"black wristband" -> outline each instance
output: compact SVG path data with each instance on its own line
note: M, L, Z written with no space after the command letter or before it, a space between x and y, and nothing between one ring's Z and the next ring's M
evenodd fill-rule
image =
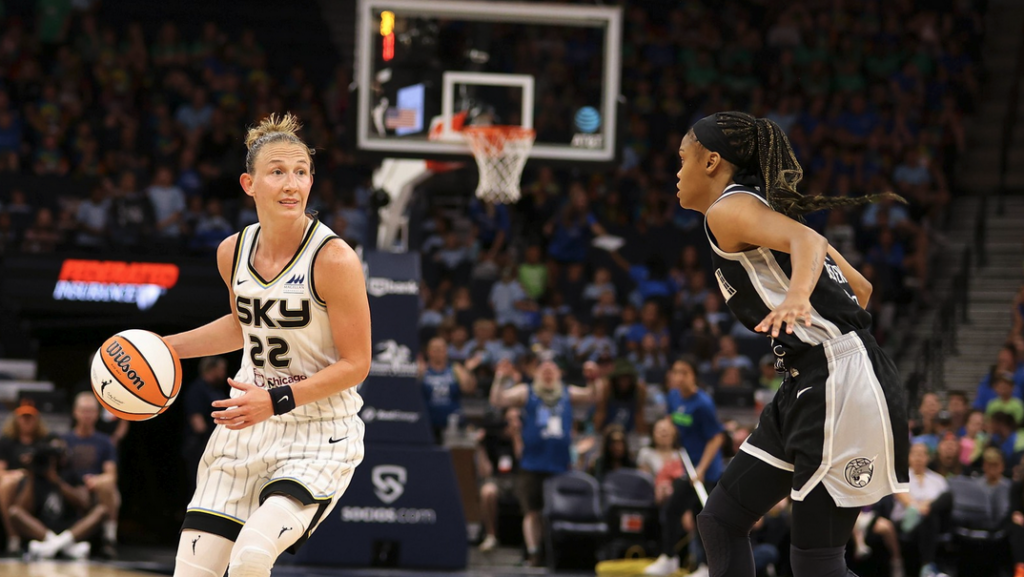
M279 415L287 413L294 409L296 405L290 385L284 385L269 389L269 393L272 401L273 409L275 415Z

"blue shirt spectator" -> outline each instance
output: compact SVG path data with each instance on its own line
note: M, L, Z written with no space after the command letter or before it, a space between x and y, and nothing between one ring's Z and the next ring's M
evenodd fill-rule
M214 110L213 106L208 103L205 90L199 88L195 88L190 103L181 105L176 112L175 118L180 125L186 130L190 132L207 128L212 120Z
M0 111L0 152L19 152L22 144L22 124L19 118L10 110Z
M486 203L475 197L469 205L469 216L478 229L478 238L484 250L495 249L500 250L507 241L511 230L510 216L507 208L504 204Z
M182 190L175 185L172 170L168 167L158 167L151 186L145 191L153 209L156 229L161 237L176 238L180 236L182 231L179 224L186 208L185 196Z
M577 182L570 190L570 200L547 227L552 231L548 249L549 254L557 261L564 263L580 263L585 261L590 247L590 241L593 234L603 234L604 230L590 211L586 193Z
M100 410L99 403L90 392L83 392L76 395L73 409L74 429L62 436L68 448L69 461L68 469L76 477L97 476L107 473L116 473L117 454L109 435L96 431L96 424L99 418Z
M526 325L526 319L519 308L529 301L528 295L515 277L515 270L509 267L503 271L502 279L492 286L489 297L489 301L495 313L495 319L498 325L513 324L518 327Z
M690 396L683 396L678 389L673 388L667 395L668 408L673 422L677 427L680 443L687 452L696 467L701 460L709 442L724 430L718 419L715 406L710 396L699 390L694 390ZM706 481L715 482L720 478L722 470L722 461L720 451L714 457L707 468L704 479Z

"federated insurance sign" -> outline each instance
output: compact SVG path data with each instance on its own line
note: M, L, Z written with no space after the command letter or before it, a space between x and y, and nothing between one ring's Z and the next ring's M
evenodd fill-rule
M103 260L65 259L53 290L53 300L88 302L104 302L133 303L141 310L148 310L170 289L177 284L180 274L179 267L172 263L132 262Z

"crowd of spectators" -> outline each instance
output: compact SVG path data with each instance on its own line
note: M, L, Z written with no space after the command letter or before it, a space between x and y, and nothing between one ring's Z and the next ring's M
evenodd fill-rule
M0 194L0 254L69 251L140 254L211 254L222 239L256 220L254 204L241 193L236 180L244 165L243 132L246 126L272 112L293 111L303 120L305 141L328 154L317 157L317 184L309 207L340 234L361 244L366 240L366 191L358 186L366 176L357 169L350 153L338 145L349 97L347 68L339 63L336 77L311 80L301 66L281 71L270 71L264 50L251 29L230 35L214 22L207 22L199 29L182 31L170 20L152 28L135 22L120 29L98 15L97 2L12 2L17 12L0 13L0 65L6 72L0 82L0 173L6 181Z
M771 372L766 341L735 322L717 289L700 215L680 208L673 197L674 158L682 135L693 121L712 111L735 108L771 118L785 128L805 169L804 192L847 197L893 190L908 200L906 205L891 202L809 215L806 223L826 236L875 286L870 305L876 339L885 345L899 316L928 301L929 258L944 241L940 233L952 192L952 168L964 147L963 116L974 108L980 80L981 3L961 2L809 2L775 7L743 2L630 5L625 8L623 89L628 101L622 164L615 170L586 176L540 167L525 174L522 200L514 207L471 200L465 212L429 208L421 221L423 286L420 341L443 337L455 362L475 358L476 395L484 398L496 363L504 359L554 358L576 379L589 361L607 369L626 360L644 385L662 385L671 358L685 352L698 358L698 375L720 403L758 406L778 388L779 378ZM663 385L640 402L665 404ZM616 249L599 241L608 236L625 241ZM550 64L538 57L538 74Z
M773 119L786 130L805 170L803 189L808 194L850 196L894 190L909 201L809 215L806 223L826 236L876 287L871 305L876 337L884 343L905 304L928 301L928 264L954 188L952 169L965 146L963 117L974 110L980 84L981 0L780 2L633 2L625 7L623 90L627 103L621 165L589 176L537 166L526 173L521 202L511 207L472 201L463 214L430 207L422 225L423 311L419 323L425 393L488 399L497 370L531 376L544 361L556 361L568 381L593 385L592 409L577 406L571 466L597 474L634 465L658 476L673 442L682 442L693 423L684 407L691 384L711 403L757 407L781 386L764 340L733 321L716 287L700 216L677 207L672 194L678 144L692 121L717 110L740 109ZM0 195L0 254L54 252L208 254L221 239L256 219L253 203L238 192L244 126L271 112L294 111L304 123L303 138L321 152L310 208L345 239L363 245L372 241L367 173L344 143L350 70L341 62L332 78L309 79L301 66L271 71L255 33L228 34L212 21L197 30L181 30L171 21L151 30L136 22L120 29L98 19L92 1L66 4L46 2L0 17L0 145L0 174L8 182ZM980 413L970 413L965 397L950 394L945 412L934 395L924 395L911 464L932 459L943 476L976 471L991 494L1006 490L1008 523L1023 526L1009 509L1023 491L1000 480L1020 459L1016 433L1024 413L1021 397L1020 367L1016 341L979 391ZM920 482L932 492L865 515L857 561L886 550L900 561L899 535L920 539L917 564L930 564L931 514L956 509L930 506L942 493L939 481ZM718 423L713 404L707 432L726 457L742 442L751 424ZM508 471L521 425L513 405L496 428L512 450L493 452L492 471ZM760 541L784 557L785 504L766 518ZM691 503L672 502L674 483L686 476L674 465L658 487L660 503L689 512ZM438 437L459 408L439 403L431 406ZM591 241L605 234L625 239L618 250L596 249ZM197 416L188 423L198 444L210 424ZM455 379L432 378L451 362L461 366ZM50 543L70 555L77 536ZM538 130L560 115L540 110ZM695 454L720 451L704 438ZM109 523L110 510L82 512ZM12 536L14 519L5 508L4 525ZM697 462L702 477L718 464ZM212 362L204 373L219 374L224 367Z
M906 575L1024 576L1024 420L1020 419L1024 396L1024 335L1015 332L978 384L973 402L964 391L925 392L910 424L909 493L896 494L862 510L846 554L849 565L857 574L902 577ZM562 449L570 468L603 479L613 471L640 470L651 476L655 503L661 510L662 557L646 573L663 576L702 558L692 516L699 507L691 482L696 478L710 487L750 433L752 424L721 417L698 379L695 360L683 357L671 363L664 388L666 404L654 411L627 392L634 390L638 373L624 360L605 368L587 360L581 387L576 387L572 398L579 401L588 390L594 394L576 405L569 440ZM545 383L531 354L521 373L507 360L500 361L489 399L498 410L505 408L504 417L486 422L480 435L480 476L486 480L481 491L486 536L480 547L486 551L515 536L497 531L498 502L514 503L512 478L533 449L524 431L533 426L520 404L507 401L516 394L512 382ZM789 511L786 499L759 521L752 536L758 574L788 574ZM680 446L693 458L696 477L689 475L679 457ZM658 395L658 387L650 387L646 395ZM679 551L679 544L690 542L690 546Z

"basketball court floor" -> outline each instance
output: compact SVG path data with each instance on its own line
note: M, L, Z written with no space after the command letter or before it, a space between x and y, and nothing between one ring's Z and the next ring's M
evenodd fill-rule
M144 570L94 562L44 561L29 563L13 560L0 561L0 577L154 577L154 575L170 575L171 568L165 565L155 566L148 570ZM514 577L526 575L542 575L547 572L542 569L534 569L501 567L490 570L480 568L468 570L464 572L418 571L391 569L360 569L287 566L283 565L274 568L272 577L338 577L342 576L367 577L411 577L423 575L427 573L433 577ZM586 574L558 572L560 576L579 577Z
M37 561L29 563L14 559L0 559L0 577L153 577L159 575L172 575L174 550L168 549L140 548L124 550L122 556L127 559L112 562L52 561ZM432 577L533 577L547 574L546 569L514 566L520 557L519 551L511 548L500 548L492 553L482 554L471 547L469 558L469 567L463 571L433 571L403 569L300 566L278 563L272 571L273 577L417 577L425 575ZM578 572L559 570L558 577L591 577L595 572Z

